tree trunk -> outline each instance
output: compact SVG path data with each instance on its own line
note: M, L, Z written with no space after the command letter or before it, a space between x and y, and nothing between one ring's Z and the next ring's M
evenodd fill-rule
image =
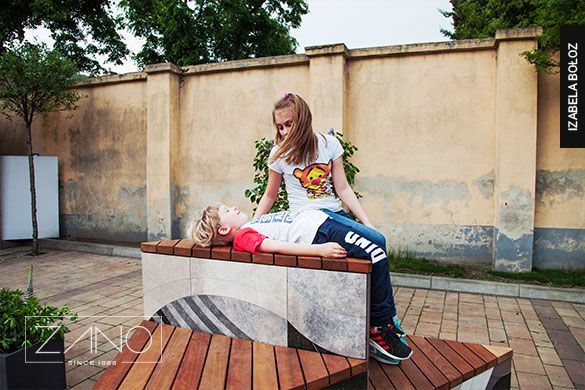
M31 203L32 225L33 230L32 253L35 256L39 254L38 245L38 230L37 219L36 198L35 177L33 153L32 144L32 123L26 123L27 135L27 152L29 164L30 187L31 195Z

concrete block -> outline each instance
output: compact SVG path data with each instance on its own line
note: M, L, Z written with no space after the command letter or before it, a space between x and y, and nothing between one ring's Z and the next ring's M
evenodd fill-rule
M519 287L515 284L510 284L477 280L459 279L453 279L433 276L431 279L431 289L465 292L494 295L511 296L517 297Z
M585 303L585 291L582 289L555 288L539 286L519 285L519 295L521 298L540 299L564 301L579 303Z
M392 285L401 287L422 288L431 289L431 277L424 275L411 275L405 274L391 273L391 277Z

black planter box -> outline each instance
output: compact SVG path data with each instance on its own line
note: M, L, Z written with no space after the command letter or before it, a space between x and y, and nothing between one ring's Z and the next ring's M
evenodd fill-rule
M36 344L26 349L22 349L12 353L4 355L0 354L0 390L15 389L66 389L66 376L64 350L64 340L51 340L44 345L38 354L37 350L41 347L42 343ZM53 353L42 353L44 352L55 352Z

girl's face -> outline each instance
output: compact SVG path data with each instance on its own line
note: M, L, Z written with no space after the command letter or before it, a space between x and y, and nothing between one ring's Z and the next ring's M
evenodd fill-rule
M284 140L291 129L293 125L294 113L292 107L283 107L285 108L275 110L274 115L276 127L279 133Z

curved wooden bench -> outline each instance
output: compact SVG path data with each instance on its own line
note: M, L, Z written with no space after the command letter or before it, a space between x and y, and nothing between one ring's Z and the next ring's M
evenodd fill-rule
M245 340L234 339L219 335L213 335L196 331L148 321L143 321L137 330L111 366L107 368L93 389L121 389L125 388L142 389L194 389L278 389L365 388L367 384L367 361L283 347L277 347Z

